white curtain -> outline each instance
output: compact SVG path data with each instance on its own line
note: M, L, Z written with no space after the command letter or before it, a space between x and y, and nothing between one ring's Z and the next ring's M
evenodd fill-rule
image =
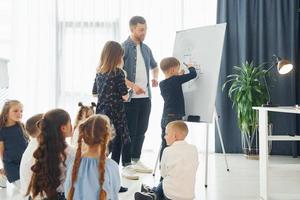
M92 85L95 75L95 69L99 63L100 53L104 44L108 40L114 40L122 42L129 36L129 19L135 15L144 16L147 21L148 30L145 42L153 51L155 59L159 63L161 58L172 55L173 48L176 31L184 29L214 24L216 23L216 0L104 0L13 0L13 34L11 71L11 96L21 100L25 106L25 112L32 114L44 111L56 106L66 109L74 119L78 108L76 104L80 101L86 104L95 99L91 96ZM152 108L148 133L144 145L144 149L153 149L158 150L160 143L160 120L163 104L159 89L155 88L153 90ZM190 141L195 141L200 150L204 148L203 125L191 125ZM211 134L210 141L214 145L214 134ZM160 79L164 78L161 72ZM211 150L215 149L212 144Z
M80 101L88 105L92 101L96 101L92 96L92 87L96 72L96 68L99 63L101 50L105 42L109 40L115 40L119 41L120 36L119 25L120 27L119 0L112 0L108 1L102 0L60 0L57 5L58 11L58 65L59 84L58 91L58 105L68 110L74 117L78 108L77 104Z
M10 59L11 53L11 43L10 45L11 39L11 17L12 11L11 13L12 7L11 9L12 4L11 4L10 0L0 0L0 58L5 60Z
M12 0L12 38L11 47L12 51L11 56L11 61L9 67L10 82L9 95L9 99L19 99L24 105L24 119L38 112L44 112L55 106L55 95L56 80L55 75L56 67L56 25L55 20L56 18L55 1L49 0Z

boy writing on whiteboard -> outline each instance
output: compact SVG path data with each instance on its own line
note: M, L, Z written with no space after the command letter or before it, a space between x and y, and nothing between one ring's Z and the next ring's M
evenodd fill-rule
M165 76L165 79L161 81L159 85L164 102L164 106L163 111L161 122L162 133L161 136L162 140L160 154L160 161L163 151L167 145L166 146L165 133L166 127L169 122L177 120L181 120L185 113L185 109L184 98L182 88L182 84L187 82L195 78L196 78L197 74L195 68L190 65L184 64L188 67L189 73L185 74L183 70L180 70L180 62L174 57L169 57L162 59L160 63L160 67L163 72Z
M197 149L194 145L188 144L185 140L188 133L188 128L185 122L180 120L176 120L169 123L166 128L166 133L165 138L168 146L163 153L161 163L161 175L163 179L157 187L151 188L143 184L142 183L141 192L135 192L135 200L166 200L170 199L181 200L191 200L195 198L195 179L198 166L199 163L198 158L198 153Z

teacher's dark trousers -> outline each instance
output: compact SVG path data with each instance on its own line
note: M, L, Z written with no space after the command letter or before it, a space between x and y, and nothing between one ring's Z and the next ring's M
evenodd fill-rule
M131 143L126 144L123 146L122 159L123 166L131 165L131 161L137 161L140 159L141 153L142 148L145 136L145 134L148 128L149 119L151 108L151 102L150 98L132 98L130 102L126 102L125 105L126 115L129 131L129 132L131 139Z

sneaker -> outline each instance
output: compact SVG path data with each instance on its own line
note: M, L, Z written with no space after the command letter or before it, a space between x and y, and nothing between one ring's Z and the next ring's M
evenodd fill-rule
M131 165L127 166L122 169L122 176L125 178L132 180L137 180L140 178L138 177L140 176L136 175L136 171L133 169Z
M134 196L135 198L135 200L155 200L151 194L140 192L136 192Z
M119 190L119 193L123 193L128 191L128 188L126 187L121 186Z
M150 192L154 192L152 188L150 186L143 184L141 186L141 192L149 193Z
M153 200L157 200L157 196L156 195L154 192L149 192L151 193L146 193L151 196Z
M1 174L0 177L0 188L6 188L7 187L6 182L7 184L7 180L6 176Z
M151 169L143 164L141 161L136 162L133 166L132 164L132 168L137 172L142 173L152 173L152 169Z

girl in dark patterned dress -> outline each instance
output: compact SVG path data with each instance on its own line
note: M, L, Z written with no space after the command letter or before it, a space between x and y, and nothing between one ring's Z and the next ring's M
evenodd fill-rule
M108 41L105 45L102 51L101 56L100 63L99 67L98 67L93 89L93 94L97 94L98 100L96 110L96 114L103 114L107 115L110 119L115 129L116 135L111 144L112 157L111 158L119 164L123 144L131 141L130 140L129 133L127 125L125 112L124 101L128 101L128 92L127 87L125 84L125 75L122 69L123 65L123 58L124 52L120 44L114 41Z

